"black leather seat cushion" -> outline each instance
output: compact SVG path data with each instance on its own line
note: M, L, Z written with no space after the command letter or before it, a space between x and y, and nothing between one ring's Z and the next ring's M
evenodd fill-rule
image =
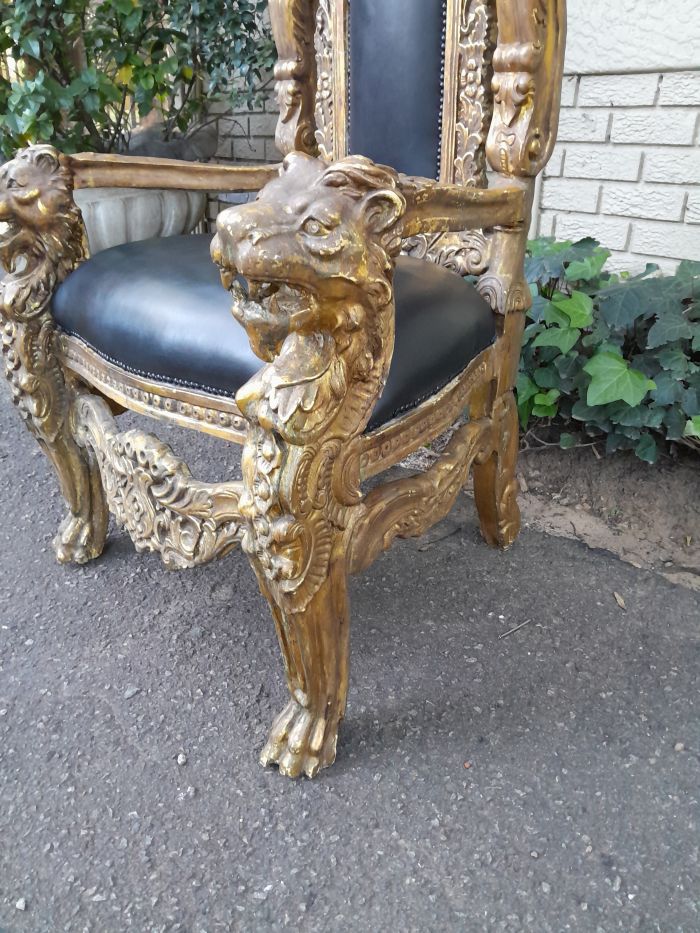
M349 38L348 48L349 66L348 138L350 153L360 153L407 174L436 178L439 168L444 62L444 40L447 0L348 0Z
M147 240L123 245L101 252L75 270L57 290L53 303L54 318L63 330L82 339L105 358L131 372L159 381L230 396L263 365L251 350L244 329L232 318L230 296L220 283L219 274L209 255L211 236L199 235ZM395 272L396 318L395 349L387 385L372 417L372 428L383 423L412 408L443 387L496 338L493 312L475 289L457 275L426 261L401 257Z

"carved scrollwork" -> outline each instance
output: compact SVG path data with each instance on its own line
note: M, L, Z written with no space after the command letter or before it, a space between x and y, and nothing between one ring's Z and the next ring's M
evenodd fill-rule
M277 98L280 110L276 133L277 148L284 154L294 151L299 151L314 154L318 151L315 137L314 100L315 95L314 16L315 3L311 0L270 0L269 9L273 33L279 57L274 70Z
M21 151L0 170L0 222L7 225L0 237L0 257L8 275L0 285L0 316L5 373L16 406L24 422L46 452L55 469L70 511L53 544L59 560L83 563L101 553L106 527L106 514L99 483L74 442L67 422L72 395L57 353L57 336L50 308L53 291L87 255L87 240L80 213L73 201L71 172L60 154L52 146L38 145Z
M119 525L126 528L138 551L158 552L168 569L182 569L196 566L226 555L239 543L242 533L239 499L242 491L241 482L211 484L195 480L186 465L174 455L169 447L152 435L136 430L119 433L105 401L93 396L80 395L74 404L72 415L76 440L92 453L99 468L109 508Z
M87 242L81 216L72 199L72 180L57 151L48 146L36 146L22 151L0 170L0 223L7 223L7 229L0 239L0 258L9 275L0 285L0 311L4 325L3 342L7 377L10 382L14 401L31 430L39 437L55 438L64 422L67 409L65 384L54 351L54 327L50 311L51 296L56 287L87 255Z
M517 408L513 392L509 390L496 399L491 417L489 442L480 450L474 466L474 493L481 521L482 534L488 543L505 548L512 544L520 529L521 519L517 500L519 486L515 471L519 438Z
M458 66L459 72L456 122L455 126L456 140L454 167L454 181L459 184L486 187L486 161L484 148L492 113L492 95L490 86L492 77L492 57L496 42L495 0L462 0L459 29L458 52Z
M334 138L335 134L334 117L334 85L333 81L334 59L333 17L331 4L332 0L319 0L316 18L315 43L316 70L317 72L315 106L316 131L315 135L319 150L320 157L327 161L331 161L334 155Z
M403 251L405 255L428 260L444 267L461 275L481 275L488 269L490 241L481 231L476 230L459 233L433 234L422 234L406 239L403 243Z
M435 464L423 473L384 484L369 493L364 502L364 514L355 527L351 545L350 566L353 573L368 567L383 550L388 549L396 538L418 537L448 513L467 478L471 464L480 452L491 428L491 420L485 419L478 422L470 422L458 428Z
M267 364L237 393L236 402L250 424L242 459L244 491L239 504L245 525L243 547L252 559L262 591L271 603L287 673L291 699L274 724L260 760L277 764L285 775L311 775L334 760L338 724L346 702L348 626L346 533L360 504L359 463L351 442L361 434L387 377L394 339L393 260L400 250L402 220L407 206L396 172L358 156L328 164L299 154L286 157L281 177L267 185L255 202L220 214L212 254L233 297L233 314L246 330L254 352ZM235 280L238 273L248 281L247 291Z
M487 155L493 169L507 175L534 176L540 172L548 160L555 142L557 128L566 31L565 16L565 0L527 0L515 5L508 0L497 0L499 32L499 42L493 60L494 113L487 145Z

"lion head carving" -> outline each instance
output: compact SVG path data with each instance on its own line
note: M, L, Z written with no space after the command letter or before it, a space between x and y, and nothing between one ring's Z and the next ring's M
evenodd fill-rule
M0 290L0 301L7 316L23 319L35 316L46 308L52 291L87 254L87 247L81 215L73 200L71 175L57 150L47 145L35 145L21 151L9 162L0 169L0 224L7 225L0 233L0 259L10 275Z
M286 156L279 177L266 185L255 202L225 211L218 219L218 233L212 245L212 257L223 269L224 282L234 293L234 315L246 327L254 349L263 359L270 359L288 332L309 333L323 331L334 333L348 325L347 306L384 306L391 300L391 260L400 250L400 221L407 206L394 171L357 155L330 165L299 152ZM249 283L247 296L234 279L240 273Z

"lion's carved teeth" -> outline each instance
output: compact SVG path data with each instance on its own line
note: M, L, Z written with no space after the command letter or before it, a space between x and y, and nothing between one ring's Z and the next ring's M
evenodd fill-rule
M248 294L250 299L254 301L261 301L271 297L279 290L279 285L274 283L249 281L248 286Z

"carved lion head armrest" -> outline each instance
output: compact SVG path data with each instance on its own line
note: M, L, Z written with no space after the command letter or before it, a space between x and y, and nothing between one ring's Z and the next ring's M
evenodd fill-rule
M233 314L246 330L254 352L268 364L238 392L237 403L245 415L295 444L305 444L321 434L346 439L362 431L385 382L393 349L394 313L392 280L394 260L400 249L406 203L396 172L357 155L329 164L297 152L286 157L279 177L267 185L254 203L228 209L219 216L211 254L222 271L222 280L233 296Z

